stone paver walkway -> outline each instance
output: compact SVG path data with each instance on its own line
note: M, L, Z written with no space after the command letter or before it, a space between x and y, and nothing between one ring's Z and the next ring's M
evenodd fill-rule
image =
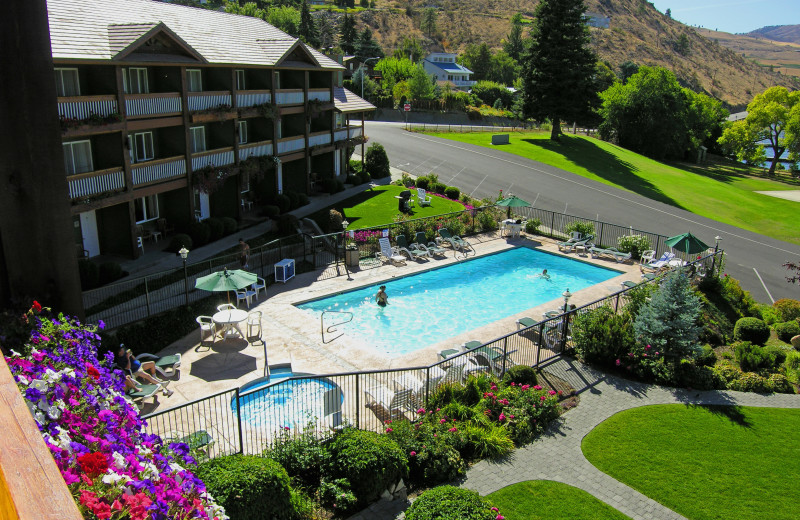
M515 451L506 459L497 462L484 460L471 467L461 485L485 495L515 483L531 480L553 480L580 488L636 520L671 520L683 517L595 468L584 456L581 447L582 440L594 427L618 412L645 405L681 403L703 405L738 405L759 407L800 408L800 395L772 394L768 395L728 391L693 391L655 386L628 381L600 372L572 359L562 358L544 368L545 371L567 381L580 392L580 404L551 425L544 435L529 445ZM403 517L395 503L379 503L355 516L352 520L389 520Z

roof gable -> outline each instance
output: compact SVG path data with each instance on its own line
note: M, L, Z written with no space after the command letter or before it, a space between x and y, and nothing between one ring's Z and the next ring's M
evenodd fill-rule
M320 64L317 60L306 48L301 42L300 40L295 40L292 46L286 50L281 58L277 60L276 65L280 64L285 66L288 65L309 65L319 66Z
M113 60L140 61L148 61L169 57L173 59L177 58L181 61L187 61L207 63L207 60L162 22L157 23L135 24L113 24L108 26L109 46Z

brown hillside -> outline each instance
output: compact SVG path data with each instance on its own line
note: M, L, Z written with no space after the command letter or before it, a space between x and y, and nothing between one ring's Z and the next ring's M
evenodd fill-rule
M748 59L753 60L762 65L782 74L800 76L800 43L791 43L775 41L763 38L749 36L753 33L743 35L720 32L703 29L697 29L700 34L712 40L716 40L723 46L729 48Z
M800 88L796 80L766 69L715 41L703 36L695 29L667 17L643 0L585 0L588 12L611 18L609 28L591 28L592 41L599 58L607 61L615 68L629 60L641 65L662 66L672 70L684 85L716 97L735 109L745 106L755 94L775 85ZM426 49L459 52L468 44L485 42L494 49L500 49L509 31L511 16L518 12L531 16L539 0L378 0L377 9L359 12L359 30L366 24L372 29L376 39L388 53L398 46L404 36L415 36L424 42ZM438 34L433 37L424 36L419 28L422 9L427 6L437 6ZM675 50L675 45L683 34L688 40L688 50L683 56ZM412 16L407 15L406 7L410 1Z
M779 26L767 26L748 33L748 35L758 38L763 38L776 41L800 44L800 25L781 25Z

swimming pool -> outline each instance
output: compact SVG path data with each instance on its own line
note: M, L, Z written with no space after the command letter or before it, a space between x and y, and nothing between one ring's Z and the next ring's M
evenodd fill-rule
M360 338L393 357L402 355L556 299L568 288L574 292L617 276L622 272L525 247L520 247L409 276L384 282L390 305L383 307L376 306L374 297L380 284L298 304L298 308L305 310L317 320L323 311L344 311L354 313L352 322L338 327L347 334ZM545 279L537 276L546 268L551 278Z
M299 376L309 376L310 374L293 373L289 367L270 369L270 377L257 380L245 385L240 389L239 406L241 406L241 419L252 426L271 431L275 431L284 428L301 429L315 418L321 421L340 410L344 395L336 384L324 378L303 378L288 380L289 378ZM236 414L237 404L235 396L231 401L231 409Z

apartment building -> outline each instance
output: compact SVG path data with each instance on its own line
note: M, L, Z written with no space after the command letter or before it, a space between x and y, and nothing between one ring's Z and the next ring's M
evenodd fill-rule
M47 0L64 156L77 250L91 257L101 254L139 256L142 230L156 231L165 224L180 231L193 222L213 216L239 217L253 199L262 200L288 190L310 194L313 183L345 173L345 149L364 140L363 115L376 107L341 87L341 65L260 19L148 0ZM242 165L262 156L257 170Z

